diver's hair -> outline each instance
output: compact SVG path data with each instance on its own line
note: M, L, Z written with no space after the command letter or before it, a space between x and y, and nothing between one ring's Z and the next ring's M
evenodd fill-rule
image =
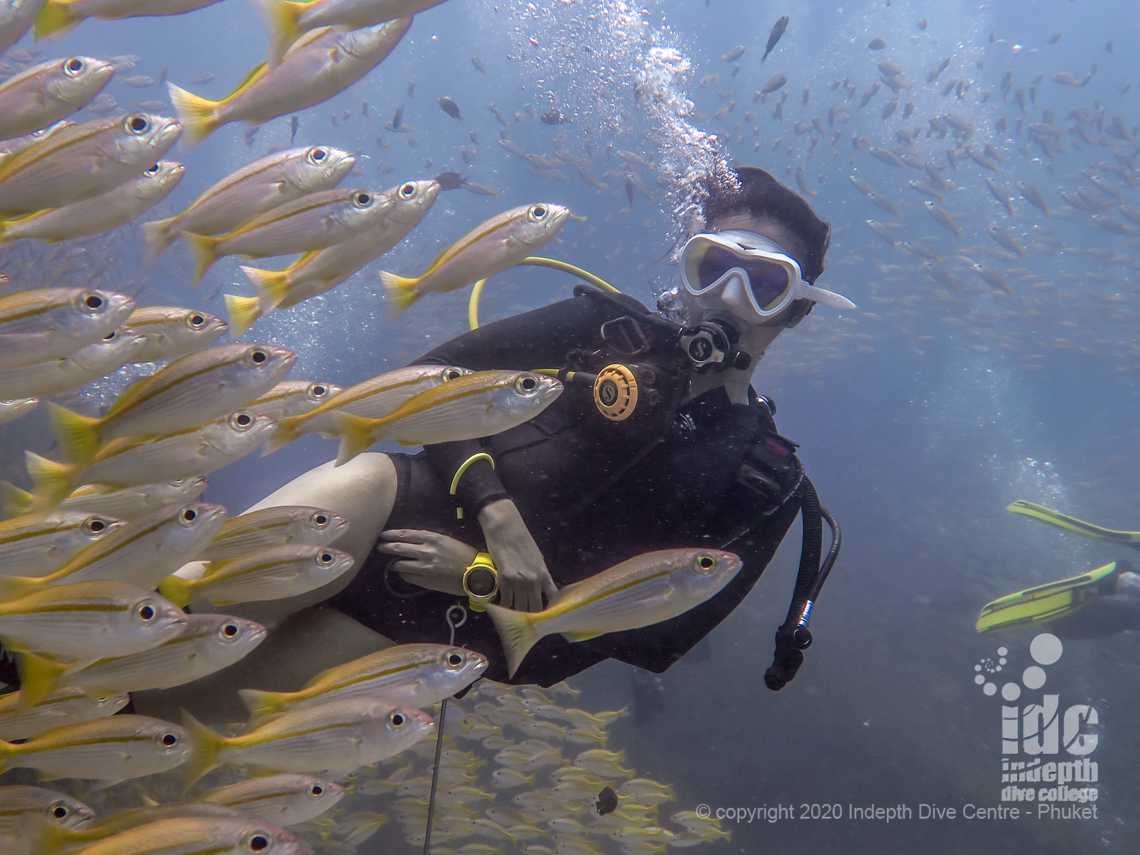
M801 240L806 248L806 257L798 258L804 278L811 283L824 271L824 259L830 239L830 225L819 217L803 198L777 181L772 175L756 167L740 166L733 170L736 182L726 182L714 174L704 178L703 213L705 222L709 223L729 215L743 212L755 217L766 216L779 221Z

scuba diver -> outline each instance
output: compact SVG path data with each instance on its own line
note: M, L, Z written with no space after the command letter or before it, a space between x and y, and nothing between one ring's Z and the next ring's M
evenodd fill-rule
M1118 559L1076 576L1033 587L1001 597L984 605L976 622L977 631L981 633L1018 626L1048 624L1050 630L1060 636L1074 639L1106 637L1119 632L1140 629L1140 577L1129 561ZM1140 531L1127 531L1104 528L1032 502L1018 500L1008 505L1007 510L1088 538L1140 550Z
M610 657L655 673L669 668L739 605L758 580L797 515L803 516L803 548L791 607L776 634L776 653L765 682L775 691L793 678L812 639L808 626L816 597L838 553L840 535L796 456L796 445L775 432L775 406L749 383L758 361L781 331L800 323L817 302L843 310L855 304L813 284L822 273L831 228L797 195L760 168L741 167L726 187L710 179L703 209L705 230L689 238L681 254L680 287L665 295L656 314L631 297L580 284L571 298L480 327L425 354L412 362L473 369L544 369L562 379L566 389L554 404L527 423L482 440L430 445L417 454L364 453L337 468L331 462L304 473L253 507L302 504L326 508L349 518L349 532L336 545L357 557L356 574L288 604L289 618L258 651L227 672L237 681L254 668L282 682L297 682L355 652L377 649L377 633L396 643L450 641L486 654L490 680L548 686ZM514 677L508 678L499 636L481 604L497 594L500 606L535 612L561 588L647 551L704 545L737 553L744 567L718 594L678 617L650 626L572 643L557 635L542 639ZM456 603L471 607L457 627L446 616ZM832 528L831 547L823 556L823 520ZM274 620L251 609L248 617Z

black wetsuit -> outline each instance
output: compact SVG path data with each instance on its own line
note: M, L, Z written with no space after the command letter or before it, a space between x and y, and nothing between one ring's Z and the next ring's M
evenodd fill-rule
M529 654L512 682L551 684L610 657L656 672L665 671L741 603L762 573L799 510L798 487L803 474L792 444L778 436L769 410L753 396L750 405L733 405L721 387L682 404L689 375L675 342L636 300L579 289L574 298L491 324L453 340L414 361L477 369L573 368L586 373L618 361L635 366L642 396L635 416L621 423L604 418L595 403L592 382L570 381L561 397L533 421L485 440L432 446L417 455L393 455L398 475L397 497L387 527L437 530L482 548L483 538L476 514L490 501L508 496L516 503L558 586L581 580L634 555L657 549L705 545L734 551L744 559L743 569L718 595L680 617L649 627L570 644L559 635L543 639ZM333 601L337 608L397 642L447 642L446 609L463 598L416 588L385 570L389 559L374 552L349 587ZM490 657L489 679L507 680L500 642L487 615L472 613L455 640ZM478 451L490 451L496 464L475 463L462 478L455 498L447 492L456 467ZM646 343L643 353L629 355L629 321L606 324L622 317L636 321L633 340ZM457 519L457 498L464 516Z

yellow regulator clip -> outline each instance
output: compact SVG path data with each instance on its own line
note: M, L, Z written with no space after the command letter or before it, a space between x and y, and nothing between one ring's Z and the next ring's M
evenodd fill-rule
M499 590L499 581L498 572L490 554L486 552L478 552L470 564L465 569L462 578L462 588L468 599L469 608L475 612L485 612L485 603L493 601L497 597Z
M638 402L638 386L636 377L629 367L615 363L605 367L598 372L593 386L594 402L599 412L606 418L615 422L626 421L635 412Z

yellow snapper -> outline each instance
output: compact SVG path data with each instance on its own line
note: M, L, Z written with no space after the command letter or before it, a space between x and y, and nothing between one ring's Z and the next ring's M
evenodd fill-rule
M341 392L342 388L334 384L318 381L283 381L268 392L248 405L246 410L257 415L264 415L279 422L283 419L303 414L310 411Z
M228 327L223 320L206 312L176 307L153 306L136 309L127 319L126 324L132 331L144 337L144 347L132 358L137 363L169 361L207 348L225 333Z
M51 406L52 419L61 445L69 459L83 463L93 460L103 444L115 438L150 435L165 435L197 427L238 409L271 389L291 367L295 357L292 351L277 346L233 344L213 348L181 357L153 375L135 382L120 395L106 415L97 418L79 415L56 405Z
M135 521L87 546L50 574L34 578L10 576L0 578L0 600L19 598L60 585L99 580L115 580L151 589L166 575L192 559L209 543L221 528L225 518L225 509L219 505L203 503L158 508L149 516Z
M533 613L519 612L488 603L487 610L500 636L512 678L531 648L544 636L558 634L570 641L583 641L608 633L636 629L674 618L714 596L738 573L743 563L735 554L711 549L670 549L645 553L622 562L578 583L564 587L543 611Z
M341 441L336 464L342 465L379 440L393 440L406 445L422 445L482 438L502 432L532 419L552 404L562 392L563 386L557 379L524 371L491 370L466 374L418 394L384 417L368 419L346 414L341 415Z
M403 277L387 272L380 272L381 283L400 312L426 294L447 292L459 289L512 267L556 237L570 215L570 210L563 206L544 203L537 203L512 209L487 220L442 252L423 274L413 278Z
M341 428L340 415L349 414L363 418L380 418L389 414L420 393L472 373L468 370L452 366L414 365L384 373L344 390L304 414L283 419L278 425L278 430L268 448L273 450L309 433L338 434Z
M231 231L261 214L311 193L332 189L348 174L357 159L349 153L333 147L318 145L275 153L255 160L216 183L201 194L184 210L173 217L148 223L143 226L144 237L153 257L159 255L183 232L212 235Z
M280 772L346 774L360 767L374 764L393 756L410 747L434 731L434 721L427 714L413 708L401 708L381 699L356 698L336 701L284 714L239 736L223 737L184 713L184 723L193 745L187 780L194 782L221 764L239 765Z
M218 235L201 235L190 232L184 233L196 260L193 281L197 282L219 258L230 255L256 258L305 253L326 248L370 229L385 213L383 200L370 190L337 188L307 195L270 210L226 233Z
M0 742L0 769L26 768L36 770L52 778L71 778L103 781L111 784L172 769L185 762L190 752L183 728L163 720L142 716L121 714L112 717L56 728L22 744Z
M130 701L127 694L108 694L92 698L77 688L64 688L53 692L29 704L29 700L22 691L12 692L0 696L0 740L11 741L31 738L58 727L111 716L123 709Z
M107 537L125 527L124 521L97 514L61 508L46 514L25 514L0 522L0 575L11 576L19 574L31 576L44 575L61 566L82 549Z
M195 476L168 482L125 488L116 488L96 484L81 486L64 499L58 506L58 512L80 512L130 521L149 514L157 507L186 504L200 497L208 484L204 476ZM23 515L32 512L36 503L35 495L7 482L0 482L0 490L3 494L5 513Z
M274 506L243 514L226 521L212 543L198 556L201 561L225 561L251 555L268 548L291 545L320 547L330 545L347 533L349 524L345 517L327 510L308 506Z
M353 555L328 547L290 545L266 548L254 554L223 562L211 563L205 575L195 579L175 575L167 576L158 586L161 593L175 603L185 605L196 599L203 599L215 606L286 599L321 588L351 571L355 562Z
M283 2L279 0L260 0L271 31L270 66L276 66L292 44L304 33L324 26L335 26L357 29L381 24L401 17L410 16L443 2L443 0L314 0L310 2Z
M44 0L9 0L0 9L0 54L16 43L31 26L44 3Z
M242 816L238 812L222 806L193 803L183 804L147 804L142 807L120 810L104 818L74 829L48 832L41 838L41 849L73 853L82 851L109 838L144 825L149 826L175 819L191 818L234 819ZM174 848L181 855L188 855L185 850ZM200 851L194 850L199 855L204 855ZM144 797L144 801L150 801L149 797Z
M29 474L36 486L35 507L53 507L74 488L85 481L119 488L144 485L157 481L173 481L211 473L256 451L272 434L276 423L265 417L254 417L244 412L239 412L203 426L165 435L118 439L104 446L90 463L63 463L49 460L29 451L25 453Z
M110 331L102 340L84 346L72 354L31 364L0 369L0 395L12 398L27 396L53 396L72 391L113 373L123 366L133 361L144 345L145 339L127 328Z
M35 836L45 828L76 829L90 824L95 816L94 811L87 805L62 792L34 786L11 785L0 787L0 846L7 855L32 855ZM0 21L4 13L0 10Z
M12 421L13 421L34 410L39 405L39 400L35 398L23 398L25 399L8 400L0 401L0 425Z
M81 855L188 855L192 853L215 855L310 855L312 850L293 834L256 818L240 816L185 816L162 819L135 827L78 850Z
M313 106L331 98L362 78L391 53L410 27L412 18L403 18L371 28L349 31L338 28L324 28L310 32L291 47L279 65L272 69L265 63L256 66L230 95L216 101L197 96L172 84L167 84L171 99L192 141L200 141L223 125L239 120L257 124Z
M187 615L158 594L122 582L96 581L53 587L14 601L0 603L0 641L10 650L35 653L43 657L86 663L104 657L122 656L141 651L162 643L183 631Z
M418 643L396 645L327 670L312 678L302 689L292 692L272 692L253 690L240 690L239 695L251 714L251 720L256 722L287 711L309 708L332 700L356 697L383 697L395 705L421 708L428 707L463 690L482 675L489 664L484 656L474 651L434 644Z
M0 214L7 216L34 212L48 208L57 208L104 193L133 178L159 160L175 144L183 129L177 120L143 113L135 114L94 120L65 127L0 162Z
M333 808L345 795L345 788L333 781L302 774L279 774L270 776L253 778L209 791L197 797L197 801L235 809L248 816L284 826L296 825L314 819Z
M251 298L226 295L227 312L238 334L249 328L256 320L271 310L290 307L332 289L346 280L371 261L393 248L418 224L432 207L441 188L437 181L406 182L385 192L378 198L386 211L376 224L365 231L325 249L307 254L284 270L267 270L246 266L240 267L243 273L258 292L259 296Z
M52 288L21 291L0 297L0 367L7 368L68 356L85 345L99 341L120 326L134 309L134 301L125 295L93 289Z
M111 79L115 69L110 63L84 56L76 56L60 60L56 59L31 67L0 84L0 139L9 139L34 132L65 118L84 107L99 94Z
M37 212L7 220L0 220L0 245L22 239L29 239L53 243L101 234L127 224L166 198L178 185L184 174L184 165L171 161L160 161L145 169L141 174L104 193L54 209Z
M219 2L219 0L49 0L39 13L35 22L35 34L37 39L47 38L66 31L88 18L111 20L132 17L167 16L180 14L201 9Z

